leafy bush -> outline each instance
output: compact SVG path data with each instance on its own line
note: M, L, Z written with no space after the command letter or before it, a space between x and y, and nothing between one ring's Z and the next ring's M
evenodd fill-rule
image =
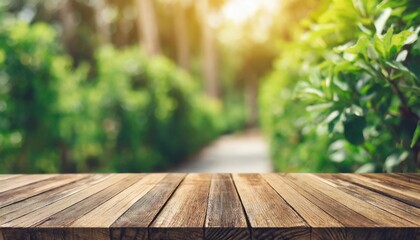
M51 172L122 171L126 172L151 171L168 167L219 134L223 124L219 118L221 110L218 104L202 96L193 79L165 58L161 57L150 59L137 48L130 48L119 52L108 46L98 50L96 62L96 76L88 77L88 66L83 65L76 69L72 69L72 62L60 52L53 29L45 24L38 23L31 25L8 20L0 28L0 158L1 172Z
M83 69L71 72L71 62L68 58L61 56L55 43L55 32L45 24L36 24L32 26L22 23L11 21L4 21L5 24L0 27L0 151L1 171L51 172L56 172L61 168L59 159L65 144L60 127L60 121L66 114L61 105L69 105L65 98L85 76Z
M289 162L283 159L296 158L309 164L311 171L357 171L361 172L400 171L414 171L419 157L419 142L414 134L418 125L420 113L420 86L418 66L420 54L420 45L418 40L420 7L416 1L379 1L373 0L357 1L335 0L322 5L325 9L303 23L311 30L299 35L299 42L284 44L276 71L267 80L261 92L262 116L264 126L271 135L273 146L281 146L272 150L280 170L288 170ZM290 103L274 105L269 103L269 99L286 100L285 96L277 97L284 91L289 92L288 99L292 94L297 100ZM301 136L295 143L287 139L294 136ZM289 147L297 151L284 154L285 149ZM286 132L283 126L291 126ZM311 154L303 154L308 150ZM275 85L278 91L273 90Z
M162 57L150 59L137 48L131 48L119 52L108 46L99 50L97 55L98 75L96 79L86 84L85 91L81 103L83 107L82 116L87 115L88 122L80 121L80 126L88 139L97 139L89 145L81 141L77 152L84 153L92 160L101 161L100 166L107 166L118 171L150 171L170 166L195 150L203 144L212 139L219 133L221 123L218 119L220 108L217 104L202 96L193 80L184 72L178 69L168 60Z

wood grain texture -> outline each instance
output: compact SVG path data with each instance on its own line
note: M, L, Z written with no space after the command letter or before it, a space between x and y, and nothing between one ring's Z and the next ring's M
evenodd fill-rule
M11 178L17 177L18 176L22 176L19 174L2 174L4 175L0 175L0 181L5 180Z
M123 174L114 176L119 176L119 178L110 178L105 188L96 186L89 188L97 190L94 193L81 200L76 204L70 206L54 214L43 222L32 229L30 234L32 238L39 239L49 239L49 237L54 236L52 239L60 238L61 239L110 239L111 237L109 226L133 204L146 193L159 181L166 175L164 174Z
M331 197L318 190L312 183L308 184L296 181L296 178L288 176L285 177L290 185L294 186L295 189L299 191L299 193L321 208L327 213L336 219L342 224L344 225L344 233L335 239L379 239L378 240L383 238L383 232L388 229L381 228L373 221L365 216L353 210L352 207L349 207L339 201L335 197ZM312 239L334 239L329 235L330 231L328 231L324 228L314 228L312 231ZM413 237L412 229L410 229L411 232L404 231L398 235L402 236L407 234ZM396 231L391 233L399 232L399 228L392 228Z
M233 174L233 178L241 200L252 228L252 235L254 239L306 239L310 238L310 231L309 227L305 222L267 182L262 178L260 174Z
M48 205L58 200L75 193L89 186L88 184L92 185L104 179L108 175L98 174L94 174L96 175L91 175L76 182L65 185L51 190L39 195L28 198L24 200L7 206L0 209L0 225L9 221L17 218L27 214L38 209Z
M3 181L0 181L0 193L26 185L56 176L58 175L51 174L43 175L39 174L37 175L22 175L15 177L11 178L7 178Z
M403 190L394 188L383 184L371 181L367 179L356 174L336 174L335 177L342 180L349 181L355 184L379 193L383 195L388 196L416 207L420 209L420 200L417 194L407 193Z
M375 182L381 183L395 188L402 189L406 191L410 191L414 193L415 194L419 194L420 196L420 186L417 184L399 180L400 179L390 178L389 176L382 174L361 174L359 175L367 178Z
M134 204L111 225L111 239L148 239L148 227L161 209L168 200L171 195L179 185L184 178L186 174L171 174L166 176L160 181L148 192Z
M66 175L61 175L50 178L26 185L7 191L0 193L0 208L8 205L12 203L17 202L22 200L49 190L81 179L88 176L87 175L65 174Z
M128 176L127 174L122 174L118 175L113 175L98 183L93 185L89 185L89 187L82 190L71 195L66 198L61 199L55 202L29 213L28 214L1 225L1 227L8 228L12 227L17 228L27 228L32 227L46 220L50 216L59 212L71 206L92 195L110 186L116 181L120 180Z
M108 201L113 197L139 180L145 176L143 175L135 175L135 176L122 179L116 182L103 190L92 195L85 199L55 214L51 215L48 219L37 226L37 228L42 228L65 227L71 225L72 223L81 218L99 206Z
M294 210L298 212L303 219L307 222L312 229L311 234L311 238L316 238L313 236L327 236L331 239L345 239L345 233L344 226L338 221L315 204L300 194L298 190L293 186L288 184L286 178L285 180L284 175L276 174L264 174L263 176L266 180L282 197Z
M380 208L365 201L339 190L333 186L327 184L321 180L317 176L310 174L302 174L298 176L300 177L295 177L296 181L305 183L310 184L326 195L333 198L362 215L365 216L373 221L380 227L388 226L401 227L407 226L408 227L415 227L416 225L403 219L387 212Z
M252 238L248 229L245 215L238 195L234 184L230 174L214 174L211 181L205 227L205 239L213 240L213 239L217 240L230 239L234 240L237 239L247 239Z
M124 190L119 193L101 205L95 208L91 211L81 217L71 224L72 227L80 228L87 227L95 227L100 228L105 227L109 227L126 211L138 200L143 196L151 189L162 179L167 175L165 174L147 174L138 181L133 184L125 189L121 186ZM102 216L99 219L98 216Z
M420 209L417 205L419 200L420 179L418 174L274 174L81 174L59 175L0 175L0 185L4 189L0 193L0 240L7 239L97 239L101 240L116 239L298 239L332 239L336 240L347 239L420 239Z
M397 216L413 223L413 224L420 225L420 209L404 203L389 197L384 196L376 192L374 192L359 186L352 183L346 182L339 179L335 178L333 174L323 174L317 176L327 181L325 182L331 185L340 190L360 199L373 205Z
M188 174L172 196L149 228L150 239L204 239L204 226L208 201L209 192L211 177L209 174Z
M311 186L327 196L336 200L346 207L351 209L355 212L375 223L369 227L379 228L383 231L388 232L387 235L392 235L393 237L397 237L401 239L407 238L414 238L417 225L400 217L394 215L378 207L339 190L332 186L327 184L312 174L289 174L288 176L294 179L294 182L298 184L305 184L305 188ZM366 238L366 236L356 234L363 234L363 231L352 231L348 231L345 233L353 238ZM378 231L379 237L370 236L371 239L383 239L382 233ZM337 211L334 209L329 209L328 214L332 211ZM370 231L370 235L378 230L374 231ZM336 219L340 221L342 219Z
M420 183L420 179L417 179L408 175L404 174L392 173L388 173L390 174L385 174L385 175L395 179L399 179L406 182L413 183L419 185Z

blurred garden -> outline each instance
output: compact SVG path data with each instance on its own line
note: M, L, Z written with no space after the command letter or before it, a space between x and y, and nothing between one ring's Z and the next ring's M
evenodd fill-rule
M135 0L5 0L0 3L0 173L139 172L169 171L213 141L225 135L257 128L267 137L273 169L282 172L415 172L420 170L420 40L420 2L415 0Z

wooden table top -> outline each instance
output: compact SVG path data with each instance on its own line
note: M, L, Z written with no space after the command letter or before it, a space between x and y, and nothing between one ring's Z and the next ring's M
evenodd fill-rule
M420 174L276 174L60 174L38 175L0 175L0 239L264 239L420 239Z

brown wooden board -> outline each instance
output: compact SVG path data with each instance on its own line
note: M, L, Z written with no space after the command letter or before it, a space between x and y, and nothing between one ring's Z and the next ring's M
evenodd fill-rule
M211 178L211 174L188 174L153 222L149 228L150 239L204 239L204 228Z
M391 173L387 174L383 174L389 177L402 180L406 182L413 183L418 184L416 185L420 185L420 179L415 178L405 174Z
M211 240L236 239L247 239L251 238L250 232L248 229L245 215L238 195L234 184L230 174L215 174L212 178L209 196L205 227L205 239Z
M56 176L57 175L52 174L48 174L42 175L43 174L39 174L35 175L22 175L15 177L11 178L7 178L3 181L0 181L0 193L8 191L12 189L18 188L22 186L23 186L36 182Z
M254 239L308 239L310 236L310 229L307 224L266 181L262 178L260 174L233 174L233 178L252 229L252 235Z
M345 207L349 209L353 212L354 219L352 219L353 223L349 223L348 219L351 218L350 216L337 218L346 228L346 238L364 239L368 237L370 239L384 239L383 232L388 233L385 235L392 235L393 239L397 237L401 239L414 238L417 225L390 213L376 206L355 197L327 184L316 176L309 174L289 174L287 177L296 185L302 186L303 189L312 189L318 192L317 196L321 196L325 202L328 199L329 204L322 209L331 215L339 211L341 212L341 208ZM343 206L339 208L331 208L330 201L335 201ZM365 223L370 222L370 224Z
M95 175L91 175L78 181L50 190L39 195L34 196L7 206L0 209L0 225L9 221L15 219L52 203L67 196L75 193L89 186L88 184L94 184L99 181L104 180L108 175L96 174Z
M13 178L21 175L17 174L3 174L1 175L0 176L0 181L5 180L11 178Z
M336 178L331 174L323 174L317 176L327 181L324 182L338 189L362 200L378 207L392 214L409 221L415 224L420 226L420 209L386 196L384 196L378 193L354 184L352 183L346 182Z
M298 212L303 219L309 224L312 229L311 234L311 238L315 238L320 237L320 238L327 237L331 239L344 239L343 236L345 236L345 230L343 225L337 220L333 217L327 213L321 208L312 202L300 193L300 189L298 189L288 183L287 179L285 179L284 175L276 174L263 174L264 177L267 181L285 200L294 210Z
M184 178L186 174L171 174L166 176L160 181L148 192L134 204L111 225L111 235L112 239L148 239L148 227L172 194Z
M375 239L420 239L420 233L420 186L418 174L272 174L96 174L42 175L0 175L0 240L9 239L97 239L101 240L116 239L274 239Z
M54 188L79 180L88 176L86 175L67 174L63 175L60 175L33 183L16 188L0 193L0 208L8 205L15 202L18 202L22 200L33 196L47 191Z
M392 187L379 183L358 175L359 174L338 174L334 176L337 177L336 178L351 182L355 184L379 193L383 195L388 196L416 207L420 209L420 197L416 194L409 192L404 191L404 190Z

